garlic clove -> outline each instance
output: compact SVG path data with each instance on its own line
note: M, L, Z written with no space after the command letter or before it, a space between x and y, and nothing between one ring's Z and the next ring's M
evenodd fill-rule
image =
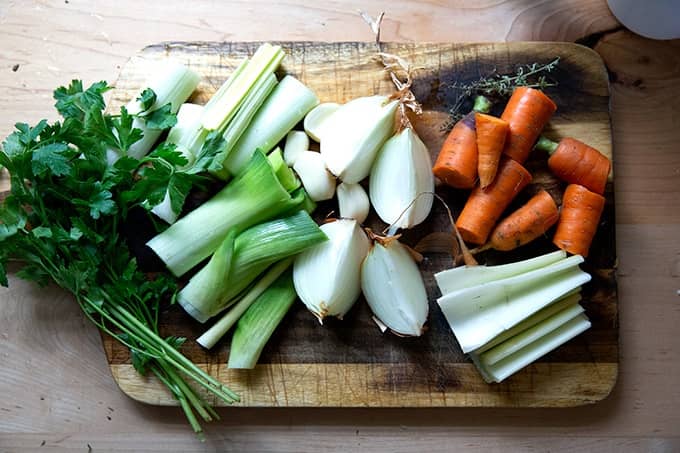
M344 218L352 218L361 224L365 221L369 213L370 205L368 196L362 186L356 183L352 184L344 182L338 186L336 190L339 208L340 216Z
M292 130L287 134L283 154L284 160L289 167L292 167L301 153L309 149L309 138L305 132Z
M334 103L322 103L317 106L306 115L303 123L305 131L310 138L317 142L321 142L321 138L324 133L324 127L328 118L340 107L340 104Z
M398 101L390 101L386 96L371 96L354 99L339 107L328 119L324 124L324 130L320 147L320 151L329 170L344 182L357 183L367 177L379 149L392 133L394 129L395 115L398 105Z
M335 193L336 181L334 177L326 168L323 159L319 153L310 151L303 151L297 158L293 168L298 175L305 189L310 197L314 201L319 201L331 199Z
M294 283L297 294L310 311L322 322L325 317L332 316L342 318L357 300L361 291L360 265L368 252L370 241L355 219L340 219L320 226L329 239L304 251L295 260L293 274Z
M372 206L381 219L395 228L410 228L423 222L428 216L433 204L434 178L431 169L431 161L427 148L414 131L410 128L406 128L389 139L380 150L371 170L369 185L369 194Z
M397 335L408 336L420 336L423 332L423 327L426 322L429 308L426 290L422 277L418 268L407 248L396 239L392 238L382 244L378 241L374 242L362 265L361 276L361 288L379 326L384 325Z

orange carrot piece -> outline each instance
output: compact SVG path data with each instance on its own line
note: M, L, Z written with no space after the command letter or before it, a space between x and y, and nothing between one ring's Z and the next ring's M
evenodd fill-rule
M545 149L551 154L547 164L555 176L571 184L579 184L600 195L604 194L607 181L611 168L611 162L607 157L594 148L578 140L571 138L564 138L557 144L541 137L536 147L540 149Z
M463 239L467 242L479 245L485 243L491 231L506 208L516 196L532 179L530 174L520 163L508 158L502 158L494 181L484 189L478 186L472 191L463 209L456 222L457 227Z
M488 247L501 251L509 251L526 244L541 236L558 221L559 215L557 206L552 196L546 190L542 190L525 204L499 223L491 234Z
M446 184L454 188L467 189L474 187L477 177L477 145L474 121L474 114L470 113L458 122L451 131L443 144L433 169L434 175Z
M554 102L546 95L542 91L526 87L518 87L514 91L500 118L509 123L509 130L505 145L504 154L520 163L524 163L541 132L557 108Z
M495 177L500 159L504 146L509 127L507 122L503 120L490 115L476 112L475 117L476 136L478 152L478 171L480 187L485 188L492 182Z
M602 195L592 192L582 185L570 184L566 189L564 194L560 217L553 240L553 244L570 253L587 256L599 223L600 218L605 206L605 199Z

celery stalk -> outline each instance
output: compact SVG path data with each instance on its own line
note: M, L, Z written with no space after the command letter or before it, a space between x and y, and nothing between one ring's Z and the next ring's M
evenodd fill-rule
M181 276L213 253L222 242L230 229L234 228L239 232L250 226L274 217L300 202L294 201L278 180L267 159L261 152L257 151L242 172L223 189L202 205L147 242L148 246L161 258L174 275Z
M169 131L166 141L175 144L178 150L185 150L193 156L196 156L206 139L208 132L201 127L201 119L203 112L203 106L195 104L185 103L179 109L177 113L177 123Z
M584 261L581 256L575 255L542 268L519 275L451 292L438 299L438 303L465 353L474 351L492 340L497 336L561 297L590 280L590 275L580 270L577 265Z
M263 293L256 300L239 320L232 339L228 362L228 368L247 369L254 368L266 343L291 307L296 298L296 294L292 277L292 270L288 269Z
M255 283L239 301L230 309L209 329L196 340L202 346L207 349L212 348L231 328L259 296L292 264L293 258L289 257L271 266L262 277L258 279Z
M233 79L225 90L219 90L206 105L204 116L202 122L204 128L210 131L215 130L221 130L234 116L248 93L256 83L258 79L266 77L274 72L284 57L284 53L280 47L266 43L261 45L239 74Z
M222 164L246 129L261 106L277 85L276 76L272 73L266 77L260 78L246 96L236 114L224 129L223 136L226 145L223 150L215 156L209 168L210 173L219 178L227 180L229 175L223 168Z
M178 298L183 307L190 306L189 314L202 323L234 303L237 296L246 288L270 265L282 259L296 254L327 239L323 232L305 211L299 211L289 217L281 218L258 224L247 229L238 235L233 243L234 250L228 275L221 274L213 276L214 267L211 267L212 261L197 273L179 293ZM216 285L205 289L205 283L214 281Z
M586 330L592 325L584 314L580 314L570 320L519 350L496 363L490 364L486 362L476 355L471 355L472 360L477 366L484 378L488 382L500 382L578 335Z
M292 76L288 75L282 79L257 112L247 129L241 136L223 163L224 169L220 176L238 173L248 161L254 150L258 148L267 153L299 122L303 119L306 113L320 102L312 91Z

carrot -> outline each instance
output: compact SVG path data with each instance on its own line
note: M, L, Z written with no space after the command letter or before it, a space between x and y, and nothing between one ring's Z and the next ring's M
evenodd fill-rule
M605 199L602 195L592 192L582 185L570 184L566 189L564 194L560 217L555 234L553 238L553 243L569 253L587 256L605 204Z
M475 104L472 111L457 123L450 132L443 144L433 168L434 175L446 184L454 188L467 189L474 187L477 177L478 154L475 127L475 111L488 111L491 105L487 99L479 95L475 100Z
M540 90L526 87L518 87L514 91L501 117L509 124L509 131L504 150L504 154L520 163L524 163L541 132L557 108L554 102Z
M503 120L484 113L475 113L475 118L476 136L478 152L478 164L477 164L480 186L483 188L487 187L492 182L495 177L509 128L507 122Z
M592 191L602 195L605 190L608 176L611 169L611 163L609 159L597 150L584 143L572 138L564 138L558 144L541 136L536 145L536 149L546 150L550 155L548 162L549 168L559 178L569 183L582 185Z
M477 251L491 248L500 251L509 251L526 244L541 236L558 221L559 215L557 206L552 196L546 190L541 190L524 205L500 222L492 232L488 243Z
M515 197L532 179L530 174L522 165L504 156L501 160L496 177L490 185L483 189L478 186L472 191L462 211L457 220L456 225L463 239L468 242L475 244L484 244L493 228L503 212Z

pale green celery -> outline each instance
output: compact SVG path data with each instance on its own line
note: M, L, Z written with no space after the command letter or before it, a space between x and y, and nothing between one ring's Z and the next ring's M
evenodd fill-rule
M228 87L224 90L219 90L206 105L204 116L202 122L204 128L210 131L223 129L234 116L248 93L260 78L266 78L269 74L273 74L285 55L280 47L266 43L261 45L239 74L230 81Z
M451 292L438 299L439 304L464 353L476 350L504 332L571 291L589 281L590 275L580 270L578 266L584 259L579 255L575 255L542 268L519 275Z
M265 77L260 78L248 93L238 111L231 121L226 126L223 133L224 144L224 148L215 156L208 169L213 176L226 180L229 175L223 168L222 164L236 144L240 137L247 128L255 115L264 102L274 89L278 83L275 75L272 73Z
M227 234L225 239L212 256L204 268L192 278L194 292L196 297L201 299L220 298L224 290L224 283L228 278L232 265L234 249L234 244L236 236L236 231L232 229ZM178 297L177 301L193 318L200 320L205 320L203 313L196 309L182 297Z
M232 307L209 329L196 340L202 346L207 349L212 348L231 328L259 296L292 264L293 258L289 257L271 266L248 290L242 298Z
M266 343L291 307L296 298L296 294L292 277L292 271L289 269L284 273L271 285L263 292L238 321L232 340L228 362L228 368L245 369L250 369L254 368Z
M152 75L146 82L142 89L151 88L156 95L156 101L148 111L151 112L171 102L171 111L176 114L181 104L185 102L196 88L200 80L200 76L185 66L175 62L157 62ZM148 153L161 134L162 130L148 129L143 118L133 118L133 128L140 129L143 133L143 138L131 145L127 152L129 156L139 159ZM129 114L141 114L143 108L140 102L135 99L126 105ZM119 150L108 149L107 157L110 164L114 163L121 155Z
M234 251L228 276L221 274L215 277L210 275L214 269L209 265L200 270L178 294L178 299L184 308L190 305L191 309L186 311L199 321L203 322L236 302L236 298L245 289L270 265L285 258L296 254L327 239L323 232L306 212L298 210L295 214L255 225L238 234L234 242ZM218 281L218 287L211 287L209 291L204 288L204 282Z
M268 158L281 184L290 192L291 192L297 189L301 186L301 181L287 164L285 162L281 150L277 147L269 154Z
M312 91L292 76L288 75L282 79L257 112L247 129L242 135L223 163L224 171L220 176L238 173L248 161L255 150L260 149L266 153L273 149L284 136L299 122L303 119L306 113L320 102Z
M547 318L530 328L512 337L481 354L479 359L488 366L495 364L515 353L568 322L584 312L583 307L577 303L569 306Z
M475 354L479 355L499 344L524 331L536 325L546 319L561 311L569 306L576 304L581 300L580 286L558 300L542 309L496 337L491 341L474 351Z
M435 277L442 295L458 290L522 274L531 271L542 268L565 258L567 253L562 250L549 253L533 258L513 263L493 266L465 266L457 267L437 273Z
M166 141L175 145L180 150L185 150L193 156L197 155L206 139L208 132L201 127L201 119L203 112L203 106L195 104L185 103L180 108L177 114L177 123L169 131Z
M550 352L567 342L591 327L591 324L585 314L580 314L570 320L514 353L494 364L488 364L475 355L471 355L472 360L476 364L482 375L487 382L500 382Z
M225 238L228 231L233 228L239 233L250 226L274 217L298 204L281 184L272 169L266 156L257 150L243 171L212 198L176 222L167 229L150 240L147 244L164 262L170 271L177 276L181 276L213 253Z

